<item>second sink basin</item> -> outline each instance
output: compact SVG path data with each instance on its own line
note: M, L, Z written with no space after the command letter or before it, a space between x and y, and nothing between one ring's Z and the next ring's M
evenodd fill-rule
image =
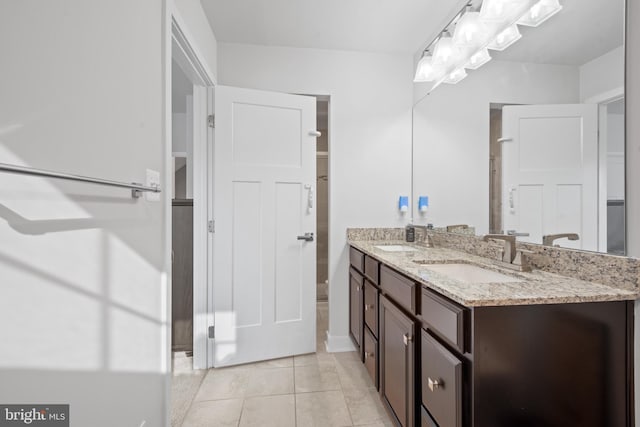
M426 267L427 269L441 274L458 281L468 283L498 283L521 282L524 281L515 277L489 270L472 264L456 263L446 264L430 264Z

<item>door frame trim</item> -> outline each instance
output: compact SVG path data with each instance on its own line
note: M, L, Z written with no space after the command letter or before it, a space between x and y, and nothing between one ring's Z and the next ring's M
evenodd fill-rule
M207 183L209 170L208 149L210 135L206 117L209 105L209 92L217 83L216 78L212 71L206 64L185 21L180 14L173 0L165 0L165 9L163 26L164 108L165 119L163 140L164 146L164 183L170 183L172 179L172 68L172 59L176 61L194 84L193 109L194 116L193 127L194 167L193 173L194 223L193 340L193 369L208 368L208 326L213 324L209 310L208 298L210 285L209 276L209 237L207 229L209 200ZM165 248L164 255L166 292L164 296L166 329L164 350L166 371L171 373L171 277L172 223L171 212L172 200L170 192L164 192L165 216ZM170 390L166 390L168 400L170 398Z

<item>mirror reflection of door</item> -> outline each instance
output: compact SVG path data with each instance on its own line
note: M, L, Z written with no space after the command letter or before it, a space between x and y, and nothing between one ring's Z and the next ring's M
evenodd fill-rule
M517 235L520 241L542 244L544 235L572 233L579 235L579 240L560 239L552 244L570 248L624 254L624 100L619 98L613 101L596 104L510 106L503 107L494 105L491 111L490 142L491 231Z

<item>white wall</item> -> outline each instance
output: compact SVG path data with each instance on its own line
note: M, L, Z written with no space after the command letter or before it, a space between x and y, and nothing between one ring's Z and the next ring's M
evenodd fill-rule
M411 132L410 111L412 95L412 55L396 55L324 50L258 46L219 43L219 83L226 85L303 94L330 95L330 156L329 223L330 230L329 265L330 350L351 348L348 336L348 265L346 239L346 227L402 226L406 221L397 211L397 200L400 195L408 195L410 191L410 150Z
M621 46L585 64L580 67L580 102L587 102L590 98L610 92L619 89L624 88L624 47Z
M463 223L475 226L478 234L488 233L489 217L489 145L490 103L537 104L579 102L578 67L532 64L498 61L492 61L456 85L442 85L415 105L414 118L414 197L429 196L430 207L426 217L415 212L416 222L425 223L429 222L439 226L450 224ZM416 95L423 93L424 88L416 87Z
M71 426L168 426L168 266L167 203L132 199L128 190L1 173L0 178L0 273L0 319L2 342L0 350L0 401L4 403L70 403ZM0 2L0 51L3 57L0 84L0 162L10 163L124 181L145 182L145 169L155 169L165 176L165 127L166 97L165 48L164 2L153 0L90 2L83 0L60 0L55 2L23 1ZM201 30L193 32L215 71L215 37ZM200 2L183 0L184 23L203 22L204 16L197 17ZM161 182L166 190L171 183Z

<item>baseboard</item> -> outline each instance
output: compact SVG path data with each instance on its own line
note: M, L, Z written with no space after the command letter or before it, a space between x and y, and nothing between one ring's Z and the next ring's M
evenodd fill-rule
M331 336L327 330L327 338L325 342L326 351L330 353L337 352L342 352L355 351L356 349L351 339L348 335L344 336Z

